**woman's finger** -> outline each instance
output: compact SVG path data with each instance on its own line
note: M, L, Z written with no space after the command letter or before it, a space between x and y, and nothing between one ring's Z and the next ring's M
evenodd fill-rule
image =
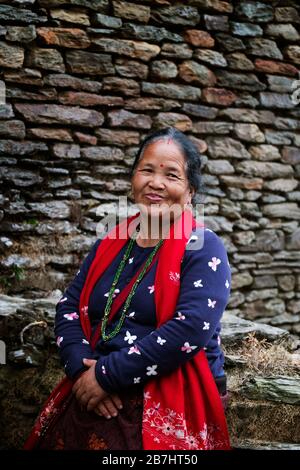
M96 407L96 408L98 412L100 412L105 418L110 419L111 417L111 415L109 411L106 407L103 401Z
M112 399L112 400L115 406L120 410L123 408L122 402L118 395L114 394L109 397Z
M116 417L118 414L118 410L111 398L112 397L106 397L103 401L105 405L111 416Z

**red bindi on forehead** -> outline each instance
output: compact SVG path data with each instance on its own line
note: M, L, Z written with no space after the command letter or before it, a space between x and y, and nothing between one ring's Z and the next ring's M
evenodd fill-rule
M160 167L163 168L165 166L162 164L160 164Z

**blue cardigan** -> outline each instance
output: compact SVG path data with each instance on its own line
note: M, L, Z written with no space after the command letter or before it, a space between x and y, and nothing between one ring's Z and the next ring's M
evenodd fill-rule
M204 348L214 377L224 376L224 356L220 344L220 320L229 299L231 274L226 251L220 238L209 229L197 228L190 238L182 261L180 293L173 318L157 329L154 298L154 283L157 261L143 278L132 300L122 327L118 335L107 341L99 340L93 353L84 335L79 321L79 298L90 266L101 241L95 243L74 279L68 287L56 307L55 331L61 359L67 375L72 378L85 369L82 362L83 357L97 359L96 370L96 378L103 389L110 393L138 384L143 384L156 376L167 374L193 357L200 349ZM103 315L114 275L128 244L126 244L95 286L91 294L89 304L89 316L93 330ZM135 242L128 261L116 287L116 294L123 289L150 254L153 248L141 248ZM115 327L120 317L120 310L113 321L111 328ZM107 332L111 331L109 326Z

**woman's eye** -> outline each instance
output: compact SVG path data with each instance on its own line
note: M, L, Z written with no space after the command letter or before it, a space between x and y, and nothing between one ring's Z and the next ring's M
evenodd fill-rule
M145 168L147 169L143 169L140 171L147 172L153 172L151 171L153 170L149 169Z
M170 173L169 172L168 176L176 178L178 178L178 176L176 174Z

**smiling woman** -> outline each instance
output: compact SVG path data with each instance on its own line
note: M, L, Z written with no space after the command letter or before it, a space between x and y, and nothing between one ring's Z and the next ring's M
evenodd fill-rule
M67 376L52 393L25 445L25 449L83 449L136 450L230 449L229 440L223 406L226 401L226 378L223 367L224 359L220 344L220 320L228 301L231 276L226 251L219 237L210 230L198 225L192 214L191 203L199 188L200 174L200 159L194 144L183 134L174 128L167 128L150 135L142 143L132 168L131 178L133 198L141 211L117 226L101 241L97 241L73 281L66 290L57 307L55 330L60 354Z

